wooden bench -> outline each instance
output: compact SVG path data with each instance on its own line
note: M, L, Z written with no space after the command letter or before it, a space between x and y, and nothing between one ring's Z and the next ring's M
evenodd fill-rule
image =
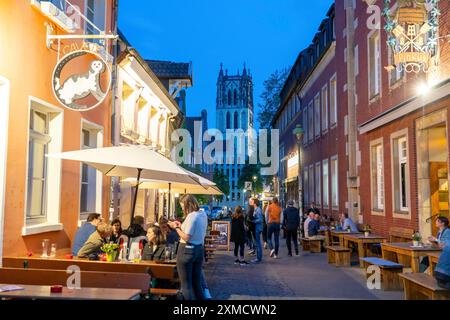
M80 287L93 288L111 288L134 289L139 289L143 294L147 293L150 287L150 276L147 274L104 272L84 271L80 271ZM71 274L68 274L66 270L59 270L11 268L0 268L0 283L22 285L46 285L50 286L55 285L67 286L67 281Z
M398 242L410 242L412 238L414 231L413 229L397 227L391 227L389 230L389 242L393 243Z
M375 257L364 257L359 259L364 262L365 267L372 265L379 266L381 273L381 288L386 291L398 291L402 290L402 285L399 276L403 271L403 265L387 260ZM367 277L371 276L367 273Z
M304 251L310 250L309 251L312 253L321 253L322 251L322 245L325 239L324 237L314 237L310 238L302 238L302 246Z
M327 246L326 249L327 249L328 263L331 264L335 264L337 268L338 267L346 267L350 266L350 260L351 250L348 248L340 246Z
M403 280L404 292L404 300L450 300L450 290L443 288L439 287L435 278L427 274L423 273L405 273L398 276Z

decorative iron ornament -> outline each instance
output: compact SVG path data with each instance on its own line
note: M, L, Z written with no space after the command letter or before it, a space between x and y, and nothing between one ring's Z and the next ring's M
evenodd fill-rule
M385 68L389 71L395 69L409 73L418 73L422 71L427 73L436 65L436 61L433 57L437 54L439 17L440 13L438 6L440 0L397 0L398 7L392 13L392 0L384 0L384 6L383 15L386 21L385 30L388 35L387 45L392 49L394 61L392 65Z

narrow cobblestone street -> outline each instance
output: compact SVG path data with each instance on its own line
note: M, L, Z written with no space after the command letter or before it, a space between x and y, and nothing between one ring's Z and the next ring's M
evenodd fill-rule
M284 239L280 239L280 257L275 260L269 257L269 250L264 250L264 258L262 264L245 266L234 265L233 252L218 251L213 259L206 265L205 272L207 280L213 299L220 300L234 300L297 299L341 299L345 300L354 299L402 299L402 292L386 292L379 290L369 290L366 286L364 270L354 266L350 268L337 268L333 265L327 264L326 253L314 254L301 252L299 257L288 257Z

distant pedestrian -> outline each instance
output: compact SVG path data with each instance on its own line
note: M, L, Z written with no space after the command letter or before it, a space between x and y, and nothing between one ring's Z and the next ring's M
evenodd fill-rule
M255 232L256 254L256 259L255 259L250 262L254 263L258 263L262 261L263 255L262 247L261 236L263 229L263 216L262 211L259 205L259 199L255 198L253 200L254 213L254 217L253 222L255 228Z
M286 241L288 252L288 256L292 256L292 252L291 243L292 241L294 243L295 255L297 256L299 255L298 240L297 232L300 225L300 217L299 210L294 207L294 201L290 200L288 202L288 207L284 210L283 215L283 223L286 234Z
M255 242L254 229L255 227L253 223L254 217L254 211L253 200L254 199L250 198L248 207L245 218L245 222L247 231L247 240L249 247L249 254L252 255L256 255L256 246Z
M269 205L267 202L263 207L263 211L262 209L263 215L263 230L262 234L263 242L264 249L267 249L268 243L268 227L267 218L267 213L269 206Z
M245 242L245 236L244 217L244 213L241 206L237 206L233 215L232 214L231 231L231 242L234 242L235 246L234 248L235 264L239 264L243 266L249 264L244 260Z
M268 222L268 241L270 252L270 256L276 259L278 258L279 244L280 228L283 221L282 213L282 209L279 204L278 198L274 197L271 203L268 208L266 218ZM274 245L272 239L274 236Z

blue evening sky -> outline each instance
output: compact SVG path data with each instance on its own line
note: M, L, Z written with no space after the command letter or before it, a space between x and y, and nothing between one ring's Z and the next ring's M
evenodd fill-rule
M255 115L258 111L257 107L263 87L263 81L275 70L290 66L294 63L299 52L309 44L333 1L329 0L185 0L120 0L119 5L119 27L131 43L145 59L167 60L181 62L193 61L194 86L187 91L187 116L199 115L202 108L208 109L208 127L215 127L215 113L216 83L221 61L232 75L238 71L242 72L244 61L251 71L254 83Z

